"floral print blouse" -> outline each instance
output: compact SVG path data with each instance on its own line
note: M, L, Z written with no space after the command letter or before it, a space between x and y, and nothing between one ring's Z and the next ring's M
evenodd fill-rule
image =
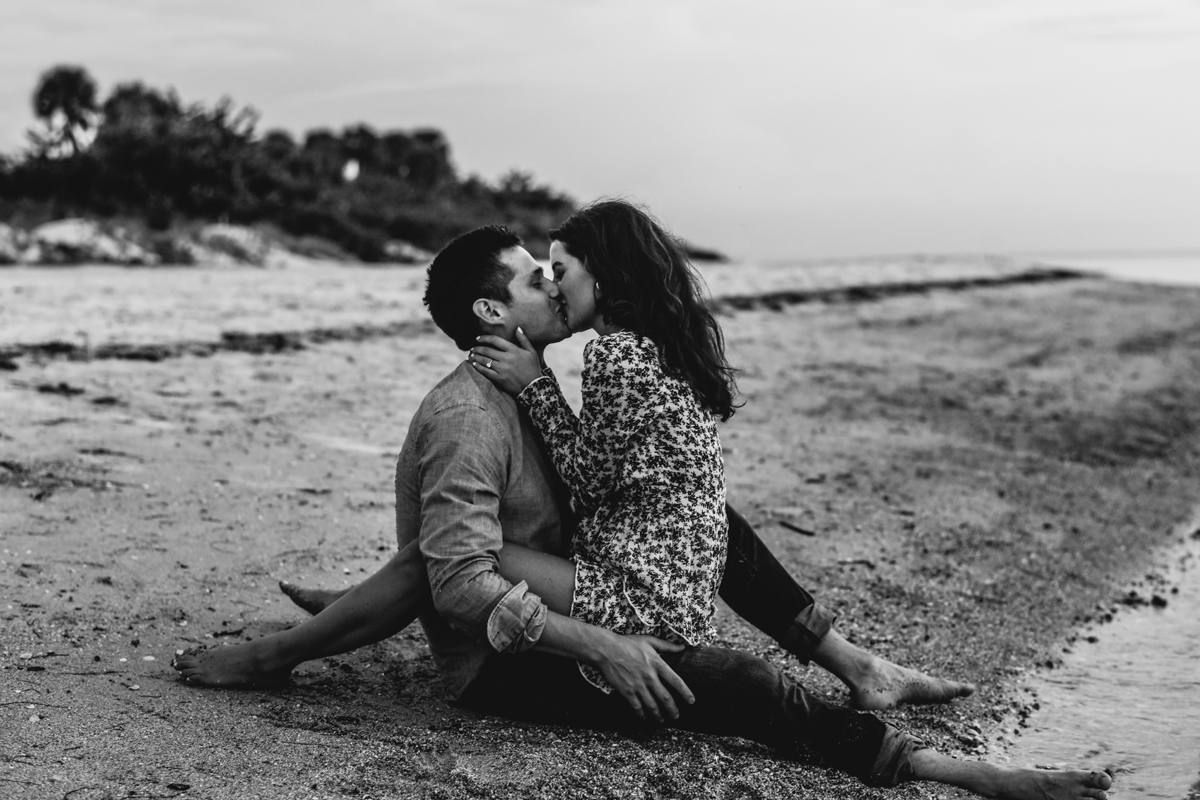
M593 339L585 348L582 380L583 406L577 419L550 372L530 383L517 398L541 433L554 464L570 492L580 519L571 550L577 572L571 616L622 634L648 634L692 646L710 643L716 635L711 623L726 556L728 528L722 451L714 416L703 409L690 385L665 373L656 345L649 339L628 331ZM596 669L580 664L586 678L601 689L612 691Z

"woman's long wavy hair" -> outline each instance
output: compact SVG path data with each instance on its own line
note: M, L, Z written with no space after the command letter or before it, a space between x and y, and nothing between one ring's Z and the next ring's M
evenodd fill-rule
M573 257L578 258L597 283L597 312L608 322L647 337L657 345L667 373L687 382L696 393L702 406L723 421L734 414L736 393L735 370L726 362L722 330L704 303L700 289L700 277L685 256L681 243L644 210L623 200L602 200L583 208L550 233L550 239L560 242Z

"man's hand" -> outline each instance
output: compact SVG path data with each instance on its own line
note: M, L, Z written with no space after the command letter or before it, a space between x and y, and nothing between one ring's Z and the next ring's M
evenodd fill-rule
M681 652L685 647L655 637L642 635L621 635L548 609L545 626L535 648L551 654L576 658L599 669L604 677L631 706L640 719L651 719L661 722L665 719L677 719L680 714L672 689L687 705L695 702L694 693L661 657L661 653Z
M542 374L542 359L521 329L515 330L516 344L497 336L487 335L477 337L478 345L473 348L469 357L473 366L502 390L514 396Z
M644 720L648 717L658 722L679 717L679 710L671 689L687 704L695 703L695 696L684 682L661 657L660 653L681 651L685 647L652 636L613 634L611 640L603 645L594 664L617 692L629 702L637 716Z

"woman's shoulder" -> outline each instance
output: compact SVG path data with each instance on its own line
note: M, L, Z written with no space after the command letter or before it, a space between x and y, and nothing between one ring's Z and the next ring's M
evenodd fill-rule
M647 337L630 331L621 331L603 335L594 339L585 346L585 357L607 361L658 361L658 351L654 342Z

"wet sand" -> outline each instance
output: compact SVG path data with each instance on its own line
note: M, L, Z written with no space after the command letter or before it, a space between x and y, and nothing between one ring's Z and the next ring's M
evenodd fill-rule
M461 358L440 334L415 324L399 334L328 340L278 352L219 351L147 361L20 356L0 382L0 797L489 797L923 797L933 786L877 793L811 763L783 763L755 744L656 731L637 737L514 724L458 711L444 703L419 629L350 656L305 664L289 690L222 692L183 687L168 666L175 649L263 635L304 618L275 588L278 579L346 586L373 569L393 551L392 470L409 417L423 394ZM1031 707L1021 676L1061 664L1063 649L1144 574L1196 501L1200 461L1200 292L1090 279L724 312L721 319L747 404L723 429L730 496L807 587L839 612L846 636L898 661L979 684L977 696L946 708L898 710L885 715L952 753L1001 755ZM110 312L127 295L148 298L121 313L143 312L136 341L204 341L257 319L257 332L413 322L420 310L411 289L381 298L416 271L374 271L380 290L362 290L351 272L309 276L342 287L314 295L301 273L286 275L299 289L256 293L262 273L240 273L239 317L213 320L202 290L190 304L160 290L122 293L107 308L76 289L92 272L38 273L40 299L23 311L43 321L36 338L14 335L12 293L1 295L0 347L62 337L119 343L126 327ZM775 646L723 610L718 623L722 639L785 665L811 688L840 703L846 697L826 674L791 663ZM551 351L552 363L577 398L579 337Z

